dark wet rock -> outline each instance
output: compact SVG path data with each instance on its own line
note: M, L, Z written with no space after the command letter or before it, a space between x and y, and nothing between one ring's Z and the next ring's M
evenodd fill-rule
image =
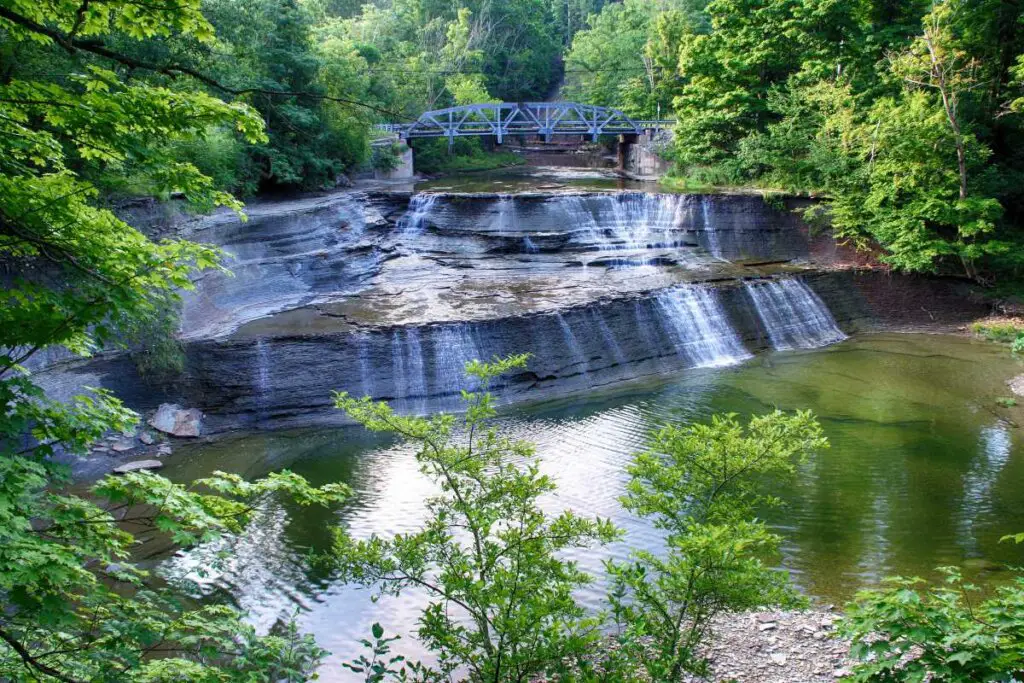
M126 452L135 448L136 444L131 438L122 438L114 441L110 447L114 452L121 453Z

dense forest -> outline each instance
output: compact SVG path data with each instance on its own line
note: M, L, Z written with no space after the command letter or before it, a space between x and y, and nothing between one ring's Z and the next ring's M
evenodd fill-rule
M837 235L884 248L886 260L897 268L913 271L939 268L974 278L994 270L1017 272L1022 254L1019 228L1024 207L1021 148L1024 71L1022 9L1018 2L830 2L717 0L707 3L680 2L676 5L628 1L606 7L575 39L566 57L567 93L600 104L616 104L641 117L671 110L678 120L673 154L682 175L703 183L730 185L755 184L828 196L829 218ZM614 68L634 71L633 75L591 78L588 74Z
M0 436L0 679L34 681L306 681L325 653L291 623L260 633L224 604L195 604L132 557L137 533L159 531L182 546L233 535L251 519L270 496L287 497L298 506L339 506L350 494L342 484L317 487L286 471L252 483L222 472L187 487L143 472L103 479L87 493L71 486L67 455L82 454L103 435L128 429L138 418L103 389L65 403L45 396L28 370L41 358L131 346L140 336L170 330L180 291L193 287L199 271L223 268L217 249L180 240L151 241L111 210L125 196L179 197L198 213L223 205L242 212L244 199L262 193L330 188L369 164L373 123L412 119L425 109L475 102L569 99L620 108L634 117L675 117L670 184L699 187L749 186L823 197L807 214L899 270L938 272L1008 289L1024 267L1024 3L1019 0L456 0L175 0L0 0ZM387 659L393 643L375 628L368 655L350 666L369 680L447 680L458 670L475 680L520 681L545 673L567 680L630 680L642 661L659 681L702 669L696 647L719 611L802 601L765 559L782 541L757 519L760 477L791 474L800 455L827 446L812 415L774 413L742 424L734 417L664 430L632 466L626 507L666 531L666 552L610 565L609 613L619 620L621 643L596 670L590 669L603 625L574 601L573 590L593 579L559 556L562 549L606 544L620 536L609 522L572 515L549 516L536 501L554 485L530 463L531 447L499 435L489 394L466 393L469 440L464 444L451 416L398 418L385 406L338 395L336 405L373 430L394 432L422 446L417 462L442 488L424 533L385 541L355 541L338 532L338 552L322 561L344 576L395 591L425 581L432 567L442 564L441 602L466 606L466 623L433 606L422 618L424 640L442 664L440 672ZM856 681L926 680L924 670L950 672L943 680L1004 680L1021 669L1024 591L1018 583L979 605L960 602L960 576L951 570L949 589L919 595L910 583L860 605L849 629L867 660ZM921 634L925 669L900 669L903 652L878 645L871 633ZM523 366L524 357L469 368L482 381ZM416 143L423 166L449 153L444 143ZM484 155L484 142L457 141L453 154ZM703 503L682 516L682 500Z
M112 75L174 92L202 92L253 108L262 120L267 140L248 141L229 125L209 122L190 136L160 140L161 152L211 178L216 187L241 197L279 187L321 188L366 161L372 122L413 120L423 110L473 102L542 100L555 95L618 108L639 118L674 117L678 120L670 156L683 186L755 185L829 197L828 219L839 236L885 249L885 261L902 270L940 270L986 281L1019 268L1019 226L1022 214L1021 108L1024 71L1020 5L1015 2L874 2L667 0L605 3L591 0L436 3L413 0L379 3L280 0L210 1L203 4L204 32L173 30L146 37L115 27L109 40L121 54ZM115 66L101 52L64 49L54 40L4 40L4 80L23 88L78 88L67 77L79 69ZM76 154L75 170L106 192L163 193L179 191L143 161L154 141L149 141L114 165ZM443 145L418 142L419 166L429 170L447 151ZM7 101L17 115L41 116L46 105ZM458 140L455 155L480 153L479 140ZM71 35L96 32L88 9ZM45 24L46 15L25 10L25 19Z

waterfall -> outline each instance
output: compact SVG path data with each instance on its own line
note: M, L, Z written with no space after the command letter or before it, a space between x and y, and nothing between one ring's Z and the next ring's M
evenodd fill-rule
M648 313L649 306L645 306L639 299L634 305L633 310L636 330L638 330L647 353L653 353L657 346L652 328L650 324L650 317Z
M515 198L510 195L500 195L497 207L498 214L497 223L498 229L502 232L517 232L519 228Z
M620 365L624 365L628 362L623 352L611 329L605 320L600 310L596 309L590 309L590 316L600 332L604 340L605 345L610 351L615 362Z
M420 334L418 328L409 328L403 331L398 329L392 333L392 377L394 385L394 398L426 397L427 393L424 362L420 339Z
M597 196L566 196L561 201L571 226L576 229L585 242L601 251L635 250L681 246L682 242L675 233L685 227L683 213L686 197L679 195L632 192Z
M556 313L555 316L561 329L563 339L569 351L574 363L582 368L582 372L586 373L588 369L588 362L587 357L582 348L577 337L570 326L561 313Z
M711 255L722 260L722 250L719 236L717 230L714 225L714 221L709 208L708 196L701 196L702 226L703 232L706 238L707 248Z
M457 394L463 389L470 388L471 383L465 372L465 364L472 360L486 360L470 325L466 324L445 325L437 330L432 339L433 343L435 384L434 393L439 394Z
M660 293L656 300L661 313L661 321L673 342L677 353L695 367L710 367L730 365L751 357L730 323L714 289L690 285L684 285Z
M421 233L425 225L425 221L437 199L439 195L428 193L420 193L412 196L407 210L397 222L398 231L402 233L415 234Z
M746 289L767 332L773 348L777 350L800 348L816 348L841 341L847 337L839 328L829 310L819 297L800 278L789 278L781 280L746 284Z
M266 411L269 404L268 394L270 393L270 371L271 363L267 346L264 338L258 338L255 345L256 353L256 373L255 382L256 398L257 404L261 413Z

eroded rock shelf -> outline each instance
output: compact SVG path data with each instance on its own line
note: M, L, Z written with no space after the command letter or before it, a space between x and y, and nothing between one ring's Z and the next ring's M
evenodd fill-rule
M185 373L174 383L148 386L137 378L128 358L114 354L89 361L57 364L46 379L57 394L85 384L114 387L136 409L147 410L168 399L204 409L211 430L247 425L271 426L341 420L330 404L335 389L394 401L400 410L423 411L454 406L466 360L523 352L533 353L529 369L498 388L505 399L534 398L694 367L721 366L743 361L762 349L812 348L833 343L856 331L884 328L940 329L979 314L952 282L831 268L832 254L797 216L798 200L771 206L758 197L609 192L478 194L349 191L317 198L254 204L245 223L227 213L180 223L174 229L184 237L222 246L233 274L207 273L184 301L181 336L188 356Z

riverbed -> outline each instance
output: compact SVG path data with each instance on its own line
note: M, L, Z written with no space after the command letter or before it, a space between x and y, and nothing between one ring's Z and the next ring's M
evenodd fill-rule
M1005 565L1024 563L1021 547L999 542L1003 535L1024 530L1024 444L1018 424L1020 409L999 407L995 399L1008 394L1004 381L1020 372L1019 363L1002 347L962 336L906 334L862 334L821 349L761 353L728 367L696 368L538 402L517 403L502 413L502 429L536 444L543 471L555 477L560 489L544 503L552 510L568 509L609 518L626 531L625 540L608 548L578 554L579 564L598 575L605 557L625 558L631 548L658 548L660 535L648 524L626 513L618 503L625 481L624 466L659 424L705 420L714 413L735 412L745 416L772 410L812 409L822 422L832 448L811 455L791 481L766 481L766 488L783 499L784 506L763 513L785 542L778 562L805 593L820 603L840 603L891 574L932 576L937 565L961 564L984 585L1006 580ZM357 537L414 530L423 517L423 499L434 491L417 470L412 451L405 445L351 426L230 436L177 451L164 470L174 480L187 481L218 469L254 477L287 467L318 484L342 480L356 492L348 504L328 510L274 504L236 546L225 571L200 579L208 596L242 605L263 629L297 612L300 624L335 654L324 669L325 680L345 680L337 664L350 656L375 620L407 638L402 649L417 653L411 637L422 598L414 593L373 603L370 591L342 584L305 561L309 553L329 549L333 525L345 525ZM161 560L158 568L167 576L183 576L207 565L218 546L208 546ZM589 606L599 609L604 595L600 579L580 597Z

